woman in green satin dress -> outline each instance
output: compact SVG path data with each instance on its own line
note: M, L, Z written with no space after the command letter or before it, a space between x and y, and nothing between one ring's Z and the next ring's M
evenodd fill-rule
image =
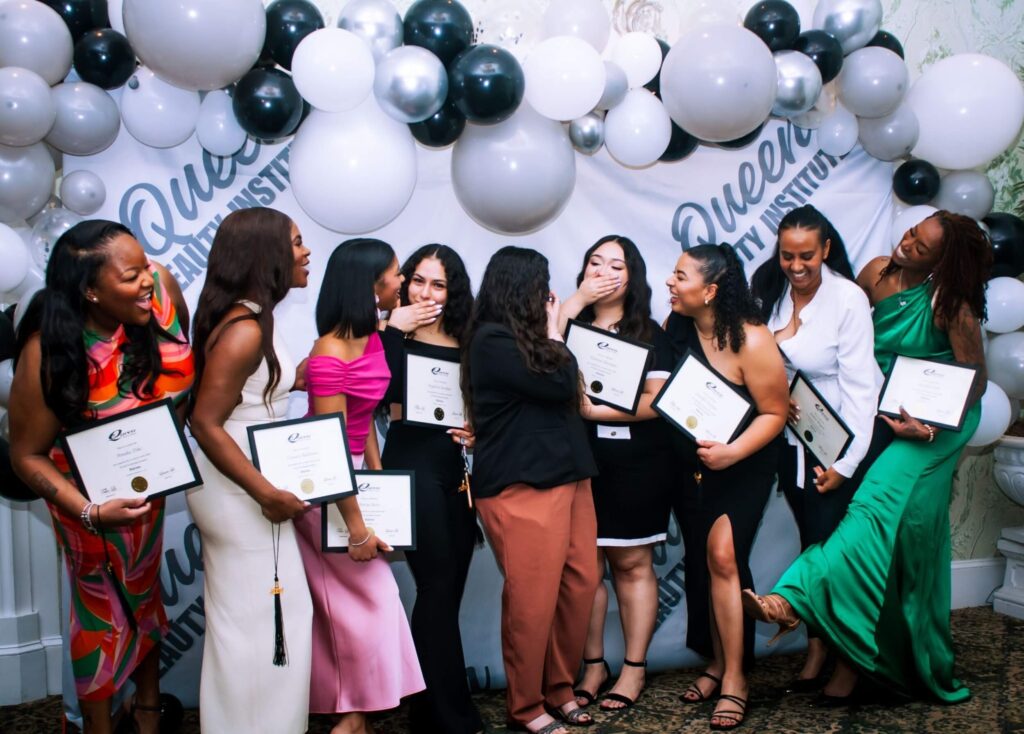
M954 676L954 657L950 627L950 534L948 512L952 476L962 449L979 424L981 395L986 384L980 323L985 317L984 291L993 259L987 239L973 219L940 211L907 232L889 257L874 258L857 277L874 307L875 356L884 372L898 355L981 365L961 432L944 431L904 415L888 422L896 438L869 469L842 522L826 542L809 547L783 575L770 595L761 597L745 589L744 610L758 620L779 623L781 634L806 621L842 657L823 694L826 705L840 704L852 694L860 673L905 695L924 694L950 704L966 700L971 692Z

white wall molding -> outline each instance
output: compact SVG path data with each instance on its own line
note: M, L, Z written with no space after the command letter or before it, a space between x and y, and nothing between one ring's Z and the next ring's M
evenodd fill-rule
M952 586L951 605L952 609L983 606L991 603L992 593L1002 585L1005 571L1005 558L999 557L978 559L958 560L952 562L951 567Z

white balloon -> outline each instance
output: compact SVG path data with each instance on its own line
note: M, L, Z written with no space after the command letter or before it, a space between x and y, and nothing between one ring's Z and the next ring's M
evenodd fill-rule
M812 108L806 112L788 117L794 124L805 129L819 129L823 120L836 109L837 99L834 89L834 82L823 86L822 90Z
M77 170L64 176L60 188L60 198L65 208L77 214L84 216L92 215L102 207L106 197L105 185L98 175L89 170Z
M841 104L837 103L833 111L822 118L820 125L817 131L819 148L824 152L833 156L841 156L850 152L857 143L859 131L857 118Z
M21 237L10 227L4 224L0 224L0 292L12 291L19 287L28 272L31 262L30 254Z
M370 96L355 110L333 113L314 110L300 128L291 145L290 162L290 177L295 198L309 216L319 224L334 231L352 234L370 232L384 226L402 212L411 197L417 178L416 147L408 127L392 119L381 110L374 97Z
M143 144L156 148L170 148L185 142L195 131L201 103L199 93L177 87L161 79L151 69L140 67L126 85L120 100L122 120L129 133Z
M595 108L601 110L608 110L619 104L625 97L629 89L628 80L624 71L618 65L605 60L606 81L603 93Z
M352 32L339 28L324 28L313 32L304 38L295 50L292 63L293 80L299 92L314 108L329 112L338 112L354 109L366 99L373 87L375 66L372 52L365 42Z
M617 39L613 48L610 60L625 71L630 89L640 87L653 79L661 68L662 60L661 48L654 36L640 32L629 32Z
M59 14L45 3L32 0L11 0L0 3L0 67L14 66L28 69L38 74L49 85L57 84L67 76L72 64L73 42L67 26Z
M0 68L0 144L15 146L26 146L41 141L55 122L56 110L47 82L34 71L14 66Z
M1024 333L1018 332L1013 332L996 336L990 341L986 356L986 366L989 379L997 384L1010 396L1014 398L1024 398Z
M123 4L124 0L107 0L107 4L108 18L113 29L126 36L123 15Z
M679 21L679 28L681 33L686 33L702 26L718 24L740 25L742 19L739 4L736 0L687 0L687 3L680 3L683 7Z
M543 29L545 39L561 36L574 36L583 40L598 52L602 51L607 43L611 24L610 17L601 0L558 0L550 4L543 17Z
M199 143L207 151L213 155L225 157L230 156L239 151L247 141L247 134L237 121L232 108L232 98L226 90L215 90L207 93L201 103L196 128L196 132Z
M862 118L859 122L859 140L864 150L874 157L884 161L892 161L909 155L919 136L919 125L916 114L904 103L890 114L880 118Z
M968 441L966 445L978 447L986 446L998 440L1006 431L1013 419L1010 399L1000 386L989 379L986 389L981 398L981 413L979 423L974 433Z
M634 167L646 166L656 162L665 151L670 141L672 132L671 121L661 101L651 91L642 88L631 90L621 103L608 112L605 121L605 145L610 154L622 164Z
M83 82L59 84L51 89L56 111L56 120L45 139L46 143L65 153L80 156L94 155L108 148L117 137L121 124L120 110L112 97L104 90L97 86Z
M1003 276L989 280L986 289L986 300L988 319L982 324L986 330L995 333L1006 333L1015 331L1024 327L1024 282L1012 277Z
M846 57L836 82L840 99L849 110L859 117L875 118L887 115L896 109L906 94L908 83L908 72L904 60L894 52L882 47L866 47L853 52Z
M10 404L11 391L14 375L14 359L8 359L0 362L0 407L6 408Z
M1024 119L1024 89L1016 75L1004 63L988 56L977 54L958 54L942 60L929 67L913 85L907 97L907 103L916 114L920 124L920 137L912 153L940 168L958 170L982 167L1015 143Z
M559 36L546 39L532 49L523 65L525 80L525 99L539 114L554 120L572 120L593 110L603 95L606 79L605 65L599 53L585 41L573 36Z
M40 142L30 146L20 147L11 147L0 144L0 222L14 222L30 218L43 208L52 195L55 178L55 166L53 160L44 143Z
M995 194L993 185L986 174L976 171L953 171L942 177L939 191L932 203L938 208L964 215L979 220L989 214L993 208Z
M938 211L935 207L927 205L917 205L908 207L897 214L894 218L891 230L891 235L890 239L893 247L897 246L906 232Z

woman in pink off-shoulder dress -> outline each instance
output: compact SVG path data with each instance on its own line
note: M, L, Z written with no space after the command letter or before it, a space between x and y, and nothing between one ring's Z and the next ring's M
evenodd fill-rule
M425 689L409 627L391 569L379 552L391 550L386 538L379 538L363 521L356 496L337 502L351 536L348 554L321 553L321 509L313 509L295 521L302 556L314 605L313 654L309 712L343 714L331 734L373 734L364 713L397 707L401 698ZM321 337L315 344L308 363L306 375L311 414L344 412L350 452L356 468L381 469L380 454L371 414L387 389L390 374L378 333L375 300L384 308L396 307L401 277L393 249L379 240L357 239L342 243L329 258L316 310L317 329Z

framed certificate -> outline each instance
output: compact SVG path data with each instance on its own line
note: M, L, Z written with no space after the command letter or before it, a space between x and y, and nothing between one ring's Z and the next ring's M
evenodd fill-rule
M891 417L898 417L901 405L913 418L936 427L957 432L961 430L968 406L967 402L978 371L977 367L951 362L914 358L898 355L887 375L881 391L878 413Z
M151 498L178 492L202 484L202 479L175 413L172 400L165 399L106 418L91 422L82 427L66 432L60 439L74 477L79 487L93 503L101 503L114 498Z
M753 404L715 370L707 364L692 350L688 350L653 402L654 409L678 429L695 441L706 440L728 443L737 436L743 423L754 410Z
M365 524L373 528L376 536L383 539L396 550L411 550L416 548L415 505L415 473L411 471L385 471L356 471L359 505ZM326 552L347 552L349 541L349 531L336 504L331 503L324 506L322 514L322 550Z
M412 424L449 428L463 428L465 421L465 408L460 385L461 365L457 362L432 358L406 352L403 416L403 420Z
M300 499L313 503L322 503L355 494L356 488L353 467L348 447L343 414L339 412L298 419L281 421L247 427L253 464L274 487L291 492Z
M646 375L647 366L652 350L651 346L638 341L631 340L576 320L569 320L565 340L567 347L575 356L584 380L586 393L593 402L607 405L635 416Z
M853 439L853 433L838 414L811 383L802 372L797 371L790 386L790 397L800 408L800 419L794 424L786 424L825 470L831 467L844 453Z

